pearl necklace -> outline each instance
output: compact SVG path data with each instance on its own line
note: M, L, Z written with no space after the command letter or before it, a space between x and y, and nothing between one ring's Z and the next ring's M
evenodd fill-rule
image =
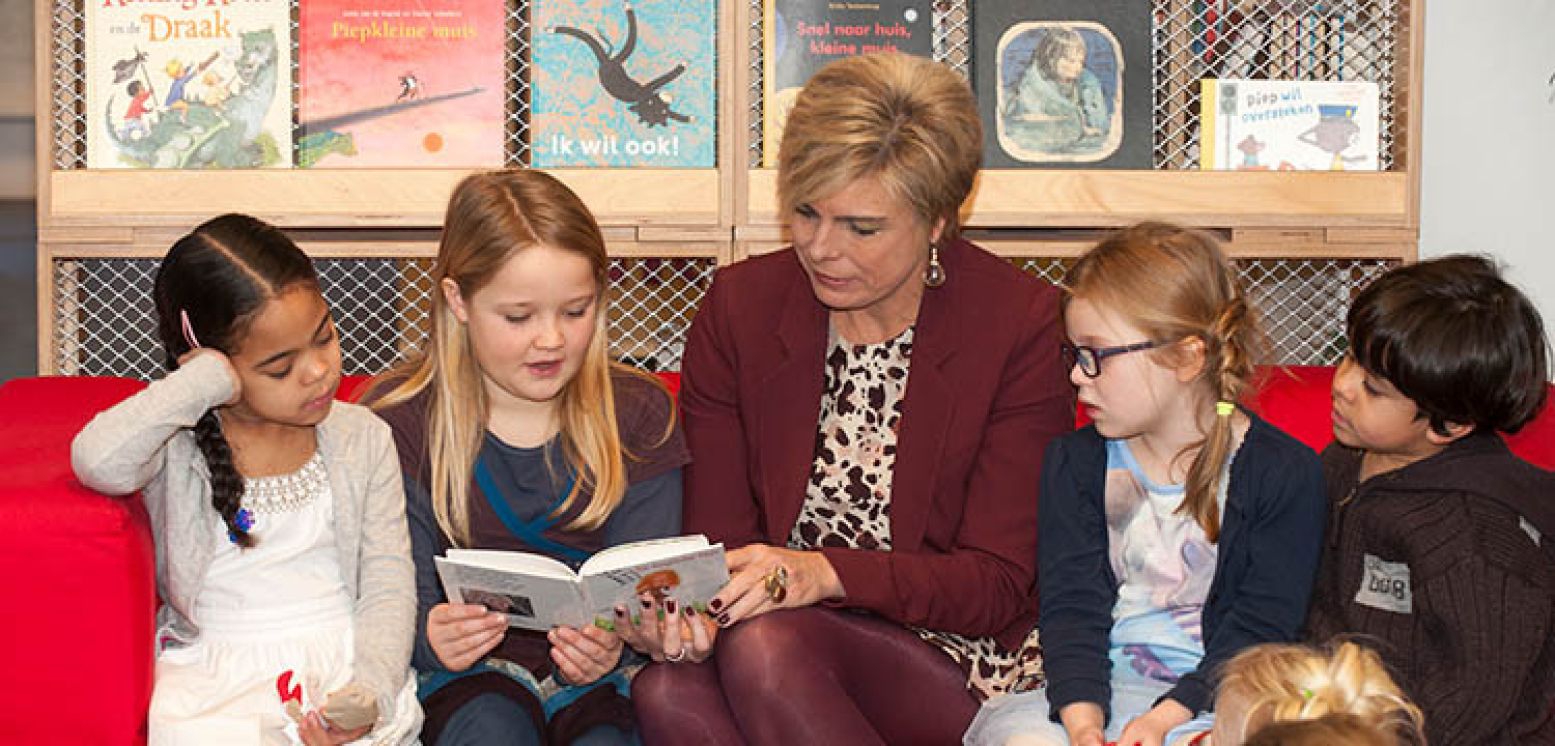
M245 488L242 500L243 505L260 514L274 514L295 511L311 503L317 495L321 493L328 482L328 475L319 452L315 450L314 455L298 470L290 474L245 479Z

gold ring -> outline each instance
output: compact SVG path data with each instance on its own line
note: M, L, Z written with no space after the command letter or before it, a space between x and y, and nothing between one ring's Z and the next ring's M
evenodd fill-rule
M774 604L781 604L786 598L789 578L787 568L781 564L775 566L764 578L764 587L769 597Z

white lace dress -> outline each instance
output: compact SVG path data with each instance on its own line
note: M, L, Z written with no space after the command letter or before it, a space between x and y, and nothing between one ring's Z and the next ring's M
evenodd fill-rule
M247 480L243 503L253 514L254 547L243 550L229 540L224 529L216 533L219 544L192 614L202 633L191 645L158 650L149 725L149 744L292 744L301 742L282 698L297 698L303 713L322 705L326 695L351 681L353 648L352 602L342 578L335 543L332 497L321 456L317 455L295 474ZM359 742L366 744L413 744L419 736L420 710L414 695L414 677L407 677L406 687L398 694L396 711Z

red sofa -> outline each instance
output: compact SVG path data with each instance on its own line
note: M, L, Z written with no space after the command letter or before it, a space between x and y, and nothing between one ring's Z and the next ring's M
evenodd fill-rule
M110 500L77 484L69 466L69 445L75 433L97 412L142 388L143 383L122 378L18 378L0 387L0 563L9 577L0 613L0 661L6 663L0 711L0 743L72 743L106 745L142 743L151 688L154 591L154 556L147 518L138 500ZM1275 371L1251 404L1271 421L1313 447L1321 448L1330 440L1328 391L1333 369L1306 367ZM1509 440L1514 451L1545 468L1555 468L1555 407L1554 403L1528 428ZM341 388L343 398L356 392L362 379L350 379ZM664 375L671 388L678 388L678 376Z

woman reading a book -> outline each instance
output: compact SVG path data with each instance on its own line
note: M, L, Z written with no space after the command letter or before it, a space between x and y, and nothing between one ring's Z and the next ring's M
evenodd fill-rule
M413 659L427 716L422 736L426 744L629 743L634 730L627 686L644 659L623 649L621 638L599 626L557 627L546 633L509 629L504 614L483 605L447 603L433 560L453 547L544 553L575 568L602 548L681 532L681 467L688 459L670 397L655 377L609 362L605 331L608 258L597 222L573 192L542 171L515 170L470 175L451 197L436 263L431 335L424 351L378 380L368 399L393 430L404 476L419 607ZM618 624L629 610L617 609Z
M886 54L847 58L822 68L802 90L787 121L780 149L778 192L795 244L720 270L693 324L684 355L682 413L695 462L686 469L686 526L728 546L729 583L708 605L719 631L709 646L674 623L627 634L661 634L666 663L650 665L634 682L633 700L647 743L957 743L983 698L1037 684L1041 657L1035 645L1036 494L1043 447L1073 424L1072 393L1061 361L1057 290L958 236L958 209L971 189L981 158L981 125L966 82L944 66L918 57Z

